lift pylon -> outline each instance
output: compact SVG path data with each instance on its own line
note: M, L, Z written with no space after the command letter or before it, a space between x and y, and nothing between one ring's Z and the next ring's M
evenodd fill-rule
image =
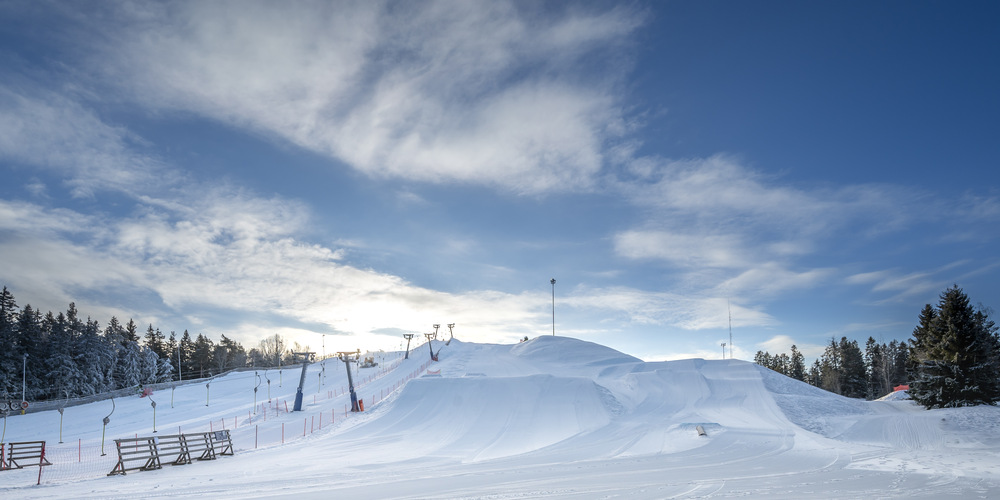
M301 411L302 409L303 390L307 368L309 363L310 357L314 355L314 352L301 352L299 353L293 352L293 356L303 356L302 364L302 368L299 385L297 389L293 411Z
M409 350L410 342L414 335L415 334L409 333L411 334L403 334L403 336L407 341L407 345L405 354L404 359L408 359Z
M360 356L360 348L356 352L338 352L337 355L339 359L345 363L348 377L348 384L351 402L351 412L357 412L361 411L358 402L358 400L353 383L352 373L350 367L351 361L356 362Z
M427 342L430 350L430 356L432 361L438 361L438 356L433 352L432 342L431 342L435 335L431 333L424 333L425 337L427 338Z

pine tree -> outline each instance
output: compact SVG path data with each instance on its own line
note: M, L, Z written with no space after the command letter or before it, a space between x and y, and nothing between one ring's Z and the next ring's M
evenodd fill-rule
M137 326L131 318L125 326L123 333L123 342L132 342L139 343L140 339L137 333Z
M164 335L160 331L159 329L154 329L152 324L150 324L143 338L144 345L155 353L160 358L167 358L170 354L165 343Z
M898 342L894 340L888 344L888 357L892 359L889 387L893 388L900 385L905 385L910 380L907 373L907 368L909 364L909 359L910 347L906 341Z
M764 367L770 368L771 364L771 357L769 353L764 351L759 351L756 352L754 359L754 363Z
M5 286L0 294L0 398L5 394L9 395L15 392L17 369L20 361L20 347L18 343L18 317L19 311L13 295Z
M78 395L85 396L111 390L105 376L107 368L111 363L109 353L100 334L100 328L98 322L88 319L80 336L79 349L74 357L82 377L81 383L78 389Z
M820 365L820 387L830 392L841 394L841 387L843 366L843 362L840 348L835 339L831 338L831 342L826 348L819 361Z
M966 406L982 404L994 404L1000 400L1000 382L996 376L1000 367L1000 342L997 338L997 328L984 311L975 311L964 292L956 285L941 294L939 304L936 309L927 304L920 314L910 350L910 369L912 380L909 393L914 400L928 408Z
M842 365L841 376L841 394L848 397L857 398L862 398L866 397L867 391L867 383L866 370L863 355L858 345L857 341L842 337L839 346L841 354Z
M159 381L160 363L160 357L150 348L144 345L140 350L140 384L145 385L153 384Z
M195 371L196 367L194 360L194 344L188 331L184 330L179 344L180 354L180 375L186 379L192 379L197 378Z
M790 363L790 370L788 375L795 380L806 381L806 371L804 357L802 353L798 350L796 345L793 344L790 349L791 350Z
M127 341L120 353L119 357L120 377L118 380L120 388L129 388L138 387L143 381L144 376L143 369L143 354L138 343L134 341Z
M200 377L211 376L212 368L212 356L214 348L212 341L199 332L194 344L194 361Z
M74 395L78 394L78 383L82 377L78 373L73 354L76 347L72 331L65 316L61 312L54 318L50 312L43 321L43 327L47 332L49 340L49 347L45 361L48 375L43 386L38 388L42 399L56 397L65 392Z
M18 336L21 347L19 359L26 353L28 357L26 365L26 385L25 400L35 400L43 396L43 377L46 372L45 361L47 357L48 340L42 325L43 319L39 311L34 309L28 304L24 308L19 317L18 326ZM16 370L21 371L22 366L18 366ZM16 360L21 362L24 358Z
M227 364L226 369L241 367L246 366L247 360L247 355L246 351L242 345L223 334L221 337L219 345L225 348L227 359Z
M808 373L807 378L807 382L811 385L818 387L822 387L822 374L820 360L817 358L811 366Z
M169 352L168 354L168 358L171 365L171 371L174 379L180 380L181 375L178 371L179 367L178 350L178 344L175 332L171 331L168 341L166 343L166 347Z
M124 330L121 326L116 317L112 316L107 326L105 327L103 343L110 354L110 363L104 365L105 371L105 379L110 389L116 389L120 387L122 378L119 363L124 346L123 342Z

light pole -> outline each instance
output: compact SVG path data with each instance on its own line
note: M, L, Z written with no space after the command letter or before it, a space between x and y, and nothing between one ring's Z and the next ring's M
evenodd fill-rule
M722 343L721 343L723 354L723 359L727 359L725 358L726 354L726 345L728 345L724 342Z
M552 286L552 335L555 336L555 313L554 292L554 286L556 282L555 278L551 278L550 282Z

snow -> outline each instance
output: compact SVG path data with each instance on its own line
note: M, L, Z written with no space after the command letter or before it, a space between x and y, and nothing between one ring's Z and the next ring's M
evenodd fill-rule
M399 352L385 355L377 368L355 370L355 380L367 411L348 414L344 363L326 360L324 386L320 386L320 364L308 367L303 412L284 412L284 401L291 407L300 370L286 366L280 388L276 371L269 371L271 404L265 382L259 386L254 413L254 371L235 372L212 380L208 395L203 380L156 392L156 424L159 434L231 429L236 453L216 460L107 477L115 462L113 438L153 435L151 402L139 397L118 398L107 430L106 457L100 457L102 420L111 410L110 400L66 408L59 445L59 414L55 410L8 417L6 441L46 440L53 466L43 468L41 486L36 485L38 468L0 472L0 496L12 498L116 498L129 497L262 498L327 498L344 495L354 498L670 498L707 497L832 498L991 497L1000 495L1000 408L990 406L926 411L911 401L894 398L870 402L839 397L742 360L696 360L645 362L600 345L564 337L541 337L517 345L435 342L441 361L430 364L426 350L416 349L406 361Z

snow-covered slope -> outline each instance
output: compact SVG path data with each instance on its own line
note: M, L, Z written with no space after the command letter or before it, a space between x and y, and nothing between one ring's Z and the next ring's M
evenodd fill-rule
M747 362L735 360L694 360L648 363L597 344L551 335L515 345L462 343L440 344L440 362L428 364L427 351L417 350L406 360L390 355L379 368L357 371L359 395L367 401L366 413L346 413L344 364L332 361L309 367L304 412L285 412L283 401L292 401L297 374L285 369L283 387L275 387L273 370L270 404L259 386L254 407L254 373L236 373L211 381L211 402L203 383L182 386L173 391L173 408L166 407L167 392L157 392L160 428L190 432L227 427L233 435L237 455L209 462L105 478L115 456L83 458L87 446L96 449L109 401L67 408L62 449L57 443L56 411L10 417L6 440L46 439L52 447L55 465L43 472L43 486L33 486L35 471L0 471L0 496L64 498L87 492L87 497L156 496L195 496L216 498L299 497L411 498L630 497L663 498L675 496L862 497L1000 495L1000 411L994 407L925 411L909 401L858 401L834 395ZM112 438L150 434L151 405L143 398L119 401L107 431Z

